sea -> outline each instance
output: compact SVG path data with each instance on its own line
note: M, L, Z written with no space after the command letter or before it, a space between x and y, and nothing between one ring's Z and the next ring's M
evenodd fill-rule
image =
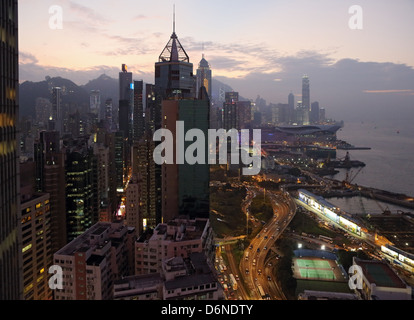
M404 194L414 197L414 123L409 118L404 120L394 121L370 122L364 121L345 122L343 127L337 134L337 138L345 141L357 147L370 147L370 150L348 150L351 160L358 160L363 162L367 165L359 172L357 167L347 170L353 184ZM414 210L358 196L350 198L332 198L326 199L346 211L353 214L380 214L387 208L393 213L402 212L414 212ZM347 169L339 169L339 173L330 177L341 181L346 178ZM337 150L337 158L344 158L348 152L344 150Z

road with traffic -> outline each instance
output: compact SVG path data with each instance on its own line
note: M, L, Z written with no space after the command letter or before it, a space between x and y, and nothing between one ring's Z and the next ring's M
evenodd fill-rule
M279 192L266 191L273 207L274 213L273 217L266 223L244 252L239 268L241 276L249 293L246 298L255 300L268 299L284 299L284 296L277 284L277 279L274 279L272 268L272 263L266 259L268 252L283 232L293 218L296 211L296 206L294 202L287 193Z

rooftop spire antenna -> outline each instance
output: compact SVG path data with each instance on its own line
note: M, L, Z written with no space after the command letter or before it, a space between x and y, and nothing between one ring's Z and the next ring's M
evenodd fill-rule
M175 3L173 6L173 33L175 33L175 23L176 25L175 18Z

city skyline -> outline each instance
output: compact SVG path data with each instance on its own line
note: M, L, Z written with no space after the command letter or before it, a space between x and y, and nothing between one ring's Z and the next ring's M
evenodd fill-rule
M115 6L108 0L40 0L36 2L3 0L0 12L0 300L277 300L414 300L414 197L412 191L414 67L407 56L409 13L414 6L407 1L393 11L383 2L367 0L361 5L336 4L326 1L277 1L206 3L183 0L179 3L120 0ZM236 314L219 301L213 309L215 314ZM403 9L408 22L391 15ZM343 22L336 10L344 9L348 17ZM160 314L176 314L168 305ZM204 310L187 307L190 315ZM28 83L26 77L41 77ZM28 38L28 24L34 25ZM87 85L75 85L83 78ZM388 24L379 23L387 16Z
M383 116L388 112L383 110L390 101L395 101L405 115L411 115L414 92L410 85L414 77L414 61L410 54L412 45L408 40L411 21L409 17L414 9L412 2L405 1L393 6L383 1L365 1L360 4L363 11L363 30L352 30L348 24L353 15L348 12L354 2L347 1L338 5L326 1L308 2L299 0L292 2L263 1L255 4L249 2L221 4L216 2L198 3L183 1L176 3L176 31L192 62L197 65L204 53L213 71L213 77L232 86L234 90L251 99L259 95L271 103L285 102L289 93L293 91L297 99L301 94L300 78L307 73L312 83L312 99L331 109L334 117L341 118L349 115L342 110L347 106L359 112L358 117L367 115L355 105L357 100ZM20 80L42 81L46 75L66 77L81 85L103 73L115 78L122 63L127 63L135 79L153 83L153 65L172 30L172 14L174 2L166 1L163 6L122 1L115 6L107 2L86 1L82 3L65 0L45 1L20 1L20 11L22 18L20 24ZM54 5L60 6L62 10L62 29L50 29L49 22L51 15L48 9ZM205 15L205 24L194 23L196 15ZM214 17L209 24L208 17Z

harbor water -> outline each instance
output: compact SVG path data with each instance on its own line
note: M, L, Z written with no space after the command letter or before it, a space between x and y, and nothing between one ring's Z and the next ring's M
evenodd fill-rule
M361 122L345 123L344 127L337 133L338 139L343 140L357 147L370 147L370 150L348 150L351 160L358 160L363 162L367 165L359 171L359 168L345 169L338 169L340 172L331 178L341 181L345 179L347 171L353 184L370 187L397 193L402 193L410 196L414 196L414 127L411 121L400 121L397 123L387 122L383 123L367 122ZM400 210L407 212L411 212L414 210L361 197L353 197L351 198L333 198L327 199L332 203L340 207L349 213L360 214L368 213L373 214L378 214L382 213L382 209L389 208L393 214ZM337 150L337 158L344 158L347 152L344 150Z

